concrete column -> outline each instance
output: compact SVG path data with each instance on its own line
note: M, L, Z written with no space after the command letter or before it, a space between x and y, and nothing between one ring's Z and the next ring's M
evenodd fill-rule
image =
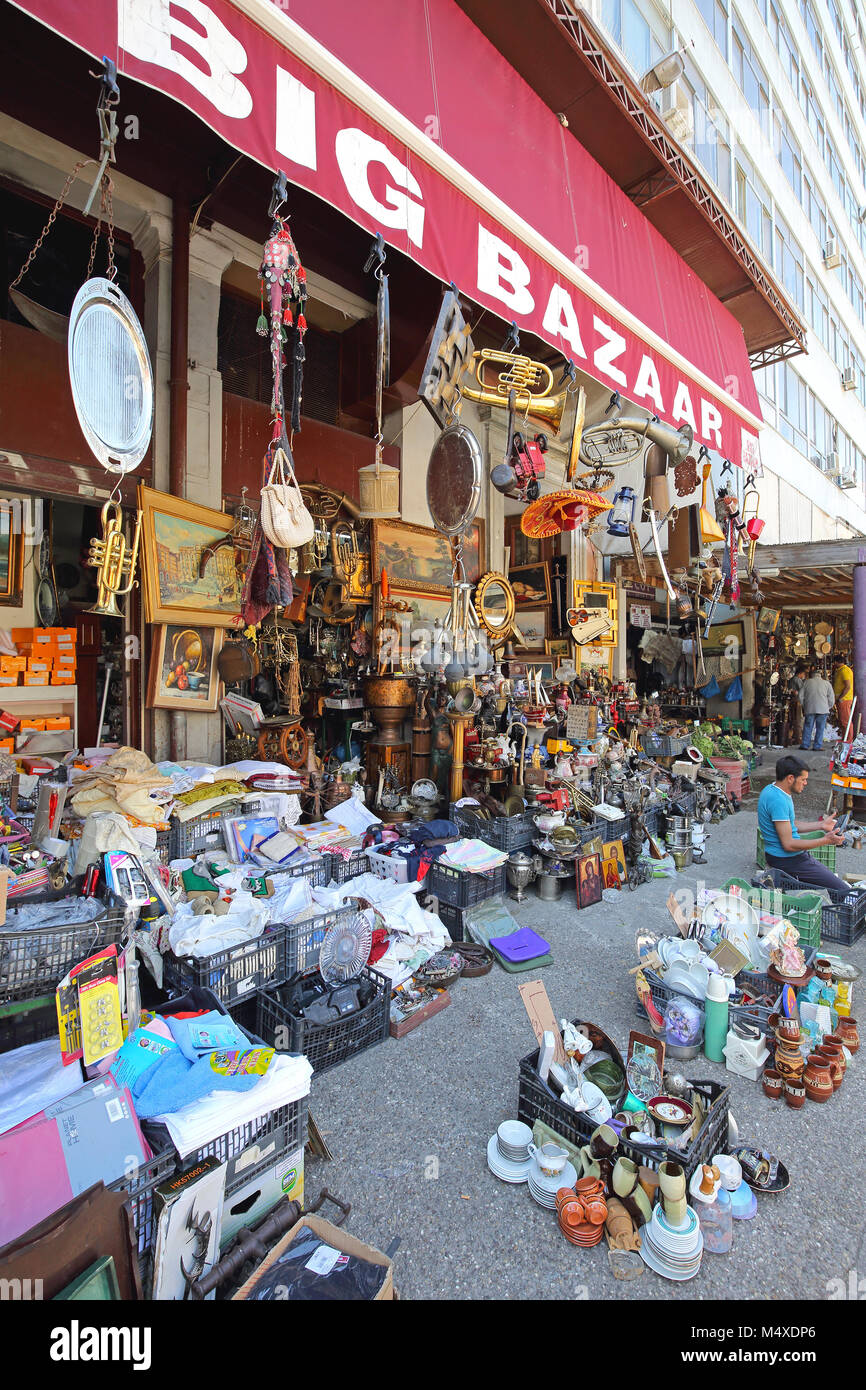
M143 326L151 358L154 382L153 485L156 490L169 490L169 385L171 324L170 303L171 281L171 219L168 213L148 210L131 230L132 242L144 260L144 315Z

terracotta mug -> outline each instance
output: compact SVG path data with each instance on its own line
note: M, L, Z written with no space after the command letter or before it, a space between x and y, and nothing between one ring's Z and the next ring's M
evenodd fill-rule
M823 958L816 958L814 965L815 971L817 975L822 981L829 982L832 978L832 970L831 963L827 960Z
M857 1020L849 1016L845 1017L840 1016L838 1022L836 1036L840 1037L850 1053L856 1053L860 1044Z
M844 1077L844 1066L842 1056L837 1050L823 1044L817 1051L818 1055L828 1063L830 1077L835 1091L841 1087Z
M833 1095L833 1082L830 1073L830 1062L825 1058L813 1052L808 1059L803 1078L803 1082L808 1098L817 1103L823 1103Z
M797 1045L800 1037L800 1024L799 1019L784 1017L780 1019L777 1030L777 1036L781 1042L783 1040Z
M784 1090L785 1100L788 1106L795 1109L799 1109L804 1105L806 1097L806 1086L801 1082L794 1082L792 1081L785 1084Z
M783 1079L778 1070L772 1069L768 1069L763 1072L762 1083L764 1092L769 1098L776 1099L781 1099L783 1088Z

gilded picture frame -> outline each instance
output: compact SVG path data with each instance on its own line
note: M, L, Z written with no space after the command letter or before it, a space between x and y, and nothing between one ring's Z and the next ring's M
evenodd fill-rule
M152 629L146 707L181 711L185 713L214 713L218 710L221 690L218 661L225 631L221 628L185 623L158 624Z
M240 624L241 578L236 569L233 546L224 546L210 558L201 577L199 571L202 551L228 534L234 527L234 516L138 485L138 505L142 512L142 573L146 622L184 624L231 628Z
M418 526L395 519L371 521L371 576L376 585L383 568L387 571L391 587L416 593L450 594L453 565L449 538L432 528ZM463 558L467 581L475 584L484 571L484 521L474 521L463 543Z

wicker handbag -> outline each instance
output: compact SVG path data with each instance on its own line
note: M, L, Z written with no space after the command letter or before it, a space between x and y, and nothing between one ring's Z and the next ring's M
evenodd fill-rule
M282 446L278 446L275 450L269 478L261 493L260 518L263 532L272 545L286 549L299 548L312 540L315 533L315 523L304 501L295 476L291 458Z

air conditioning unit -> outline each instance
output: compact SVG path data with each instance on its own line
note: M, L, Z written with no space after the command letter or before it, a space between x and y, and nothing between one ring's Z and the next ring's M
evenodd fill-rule
M691 94L680 81L676 81L659 92L659 112L674 139L684 145L692 142L694 135L694 118Z
M837 269L841 264L841 256L837 237L830 237L824 248L824 264L826 269Z
M824 456L822 463L823 470L830 478L838 478L840 469L840 461L838 452L833 451Z
M838 483L841 488L846 489L851 489L857 486L854 467L849 466L838 476Z
M846 367L841 374L841 379L842 389L846 391L855 390L857 385L855 368L851 367Z

